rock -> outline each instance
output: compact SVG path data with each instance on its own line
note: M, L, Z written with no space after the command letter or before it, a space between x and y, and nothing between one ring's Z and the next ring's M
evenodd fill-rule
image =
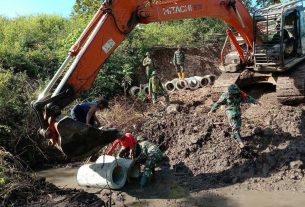
M265 136L272 136L274 133L272 129L268 127L262 130L262 134Z
M294 161L290 162L290 169L299 169L303 166L303 162L300 160L296 160L298 161Z
M257 135L262 133L262 128L260 127L256 127L252 130L252 134L253 134Z
M169 114L174 114L179 112L180 108L178 104L170 104L166 109L166 113Z

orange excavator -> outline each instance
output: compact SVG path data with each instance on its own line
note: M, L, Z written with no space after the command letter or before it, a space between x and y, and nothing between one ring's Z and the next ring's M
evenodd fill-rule
M224 49L221 55L222 59L221 68L224 72L214 86L215 93L221 93L228 84L235 83L239 85L251 84L257 82L269 82L279 86L279 100L289 100L304 99L303 92L304 85L302 68L295 69L296 64L303 60L305 56L305 49L304 12L303 1L295 1L284 4L280 4L258 10L251 16L245 6L238 0L109 0L105 0L75 44L71 48L68 56L47 86L32 105L35 110L40 123L40 134L62 147L63 151L70 157L82 156L94 148L98 148L112 142L115 138L116 131L103 131L84 126L68 118L60 119L61 110L86 91L90 89L99 71L106 60L133 29L136 25L140 24L190 18L214 17L223 20L237 31L237 37L231 30L227 30L227 36L230 41L232 50L225 54ZM293 72L287 72L283 75L278 73L287 70L294 67ZM297 77L293 81L289 76ZM288 37L284 36L288 32Z

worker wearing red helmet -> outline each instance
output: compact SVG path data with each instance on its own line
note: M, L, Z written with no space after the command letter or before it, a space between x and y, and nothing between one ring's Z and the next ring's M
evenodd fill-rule
M113 155L114 151L117 146L118 145L122 146L119 153L119 157L126 158L130 157L128 156L136 157L136 154L139 152L140 148L136 139L131 133L126 133L120 138L115 140L111 147L110 148L107 152L107 155Z

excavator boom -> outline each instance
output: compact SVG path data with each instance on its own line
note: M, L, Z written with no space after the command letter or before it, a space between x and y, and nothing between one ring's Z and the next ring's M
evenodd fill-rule
M242 36L246 43L248 49L252 49L253 39L253 25L251 16L243 4L238 0L165 0L161 1L155 0L106 0L96 13L91 21L78 40L70 49L69 55L64 63L46 88L40 96L33 104L35 111L40 122L42 135L51 134L53 139L58 139L59 135L56 119L59 115L61 110L86 91L90 89L99 71L106 60L120 44L125 38L128 33L139 23L148 24L148 23L181 19L192 18L211 17L221 19L233 27ZM71 60L74 60L56 88L54 88L55 84L59 79L67 66ZM45 133L46 130L53 130L53 133ZM53 137L57 135L57 138Z

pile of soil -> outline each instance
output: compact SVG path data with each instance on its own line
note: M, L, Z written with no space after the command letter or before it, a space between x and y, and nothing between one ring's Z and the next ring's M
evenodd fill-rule
M78 190L72 189L61 189L50 183L46 182L45 178L38 177L31 173L31 170L25 168L21 160L17 157L2 149L0 149L0 206L73 206L77 207L80 206L100 206L98 207L106 206L105 202L93 194Z
M218 67L220 60L220 54L221 44L217 43L218 44L209 44L202 48L184 48L185 56L185 72L187 77L194 76L202 76L212 74L219 76L221 72ZM174 53L177 48L171 48L157 47L150 50L152 60L154 61L155 66L160 78L163 82L171 80L177 77L175 66L171 63L173 58ZM136 84L143 84L147 83L145 69L143 66L139 66L138 70L136 72L136 77L135 79L139 82Z
M247 91L259 100L262 106L258 106L246 104L242 105L242 116L243 124L241 133L246 146L242 151L234 140L230 138L231 130L226 117L224 109L219 109L212 117L208 117L207 113L210 109L212 102L208 88L198 90L194 91L177 92L171 95L172 103L169 107L156 107L151 111L146 113L146 118L138 132L143 133L152 141L158 144L168 157L172 172L179 182L191 191L197 191L221 187L238 183L249 189L266 190L287 190L304 191L304 171L303 167L305 151L304 126L305 117L302 106L285 106L277 104L275 92L263 90L264 94L257 92Z

